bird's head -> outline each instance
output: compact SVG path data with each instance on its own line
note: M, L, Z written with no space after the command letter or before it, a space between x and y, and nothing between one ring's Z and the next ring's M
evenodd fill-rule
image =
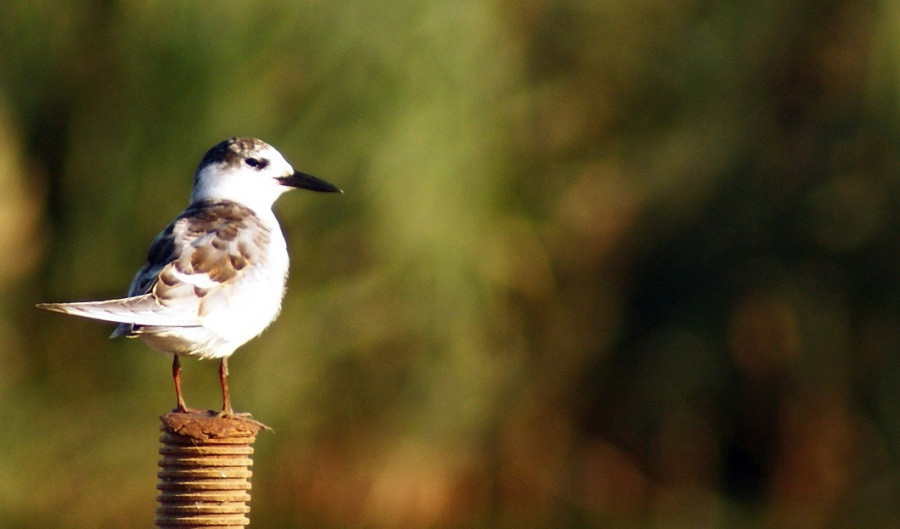
M270 209L275 200L283 193L295 187L320 192L342 192L339 188L323 180L295 170L274 147L258 139L246 137L235 137L223 141L211 148L202 159L195 173L193 191L191 197L192 202L203 200L230 200L244 205L260 213Z

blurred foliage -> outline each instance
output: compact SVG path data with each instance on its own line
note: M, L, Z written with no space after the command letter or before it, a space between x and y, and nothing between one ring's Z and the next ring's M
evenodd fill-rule
M174 404L167 360L136 341L108 341L109 326L38 312L33 303L121 296L153 236L185 206L195 165L207 147L230 135L255 135L275 144L299 168L344 187L343 197L290 193L277 206L293 260L290 287L280 320L231 360L234 403L276 429L257 441L252 527L659 527L888 528L900 517L900 216L899 6L887 1L558 0L429 2L2 1L0 13L0 243L7 253L0 266L0 527L146 527L153 517L158 415ZM217 407L215 365L187 361L185 384L189 405Z

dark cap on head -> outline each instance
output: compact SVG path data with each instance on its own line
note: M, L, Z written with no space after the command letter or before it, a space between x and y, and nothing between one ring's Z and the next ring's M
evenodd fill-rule
M249 137L232 137L221 142L209 149L201 160L197 168L195 175L203 168L211 164L234 165L240 165L249 154L271 146L261 140Z

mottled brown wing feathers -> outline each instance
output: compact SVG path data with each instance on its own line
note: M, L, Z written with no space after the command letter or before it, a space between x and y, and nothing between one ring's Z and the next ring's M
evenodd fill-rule
M234 202L224 201L205 201L190 206L155 239L149 250L146 263L134 278L130 291L132 297L151 292L159 304L180 311L190 312L201 317L208 311L207 297L212 292L222 292L220 284L235 280L247 267L264 258L263 250L269 241L269 230L252 210Z

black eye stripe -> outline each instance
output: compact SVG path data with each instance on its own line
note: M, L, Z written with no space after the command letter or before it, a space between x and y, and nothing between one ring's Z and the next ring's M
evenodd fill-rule
M269 161L263 158L247 158L243 161L249 166L258 169L262 169L268 166Z

